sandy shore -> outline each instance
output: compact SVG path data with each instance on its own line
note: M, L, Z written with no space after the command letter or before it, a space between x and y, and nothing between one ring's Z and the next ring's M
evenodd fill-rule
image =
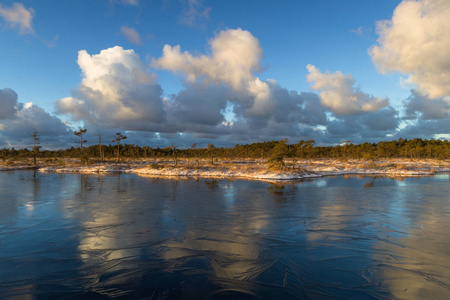
M337 175L372 175L401 177L406 176L423 176L432 175L439 172L450 172L450 160L422 160L396 159L371 161L359 160L348 160L344 161L327 159L318 159L294 161L286 161L286 166L281 170L272 169L264 160L221 160L212 164L208 161L178 160L177 166L173 160L154 159L129 161L121 163L94 163L88 166L80 165L75 159L63 159L38 165L35 169L41 172L106 174L107 173L132 173L144 176L205 177L240 178L270 180L292 180ZM0 170L5 171L10 170L33 169L29 164L13 164L0 165Z

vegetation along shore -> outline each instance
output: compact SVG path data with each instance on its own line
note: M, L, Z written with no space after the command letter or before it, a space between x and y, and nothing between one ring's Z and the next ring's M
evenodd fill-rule
M316 146L313 140L301 141L294 144L286 140L256 143L220 148L211 144L201 149L194 144L188 149L179 149L174 145L163 148L142 147L130 144L103 145L99 144L85 147L80 142L80 147L57 150L43 150L35 143L31 150L8 148L0 149L0 170L35 169L41 172L112 173L119 172L132 173L148 176L182 176L290 180L335 175L357 174L365 175L412 176L432 175L438 172L450 172L450 142L445 140L401 139L387 142L356 144L346 141L336 146Z

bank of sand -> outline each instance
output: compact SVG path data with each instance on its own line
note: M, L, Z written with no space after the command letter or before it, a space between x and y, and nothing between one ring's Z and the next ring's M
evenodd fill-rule
M407 176L424 176L431 175L441 172L450 172L450 161L426 159L417 160L405 159L393 159L368 161L364 160L350 160L314 159L294 161L287 159L285 168L279 169L274 169L264 160L219 160L212 163L208 160L179 159L176 164L173 160L154 159L136 160L119 163L112 162L100 163L93 163L87 166L80 164L76 159L59 159L40 163L35 169L41 172L105 174L110 173L132 173L144 176L167 177L208 177L231 178L240 178L270 180L294 180L335 175L372 175L400 177ZM29 169L34 167L25 163L10 163L6 165L0 165L0 170L8 170Z

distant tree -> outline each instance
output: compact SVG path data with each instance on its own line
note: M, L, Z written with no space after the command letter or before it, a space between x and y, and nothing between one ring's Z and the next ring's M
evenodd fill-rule
M176 167L178 163L178 162L176 150L177 150L177 147L172 143L171 149L172 153L172 157L174 158L174 163Z
M37 156L41 147L40 145L39 147L40 141L39 135L37 130L34 133L29 136L33 138L33 146L32 150L33 156L33 163L35 167L37 164Z
M389 157L393 157L395 153L397 148L395 144L392 142L382 141L377 144L377 154L379 157L383 157L386 159Z
M293 169L295 169L297 164L298 159L302 156L303 151L302 146L304 141L302 140L300 140L297 144L289 145L288 148L288 154L292 159L292 165ZM291 143L291 140L290 141Z
M349 153L348 152L348 148L350 147L347 147L353 143L349 140L346 140L341 143L343 146L344 158L348 158Z
M144 158L147 158L149 153L149 150L152 149L148 146L144 146L142 147L143 153Z
M211 164L214 164L215 147L213 144L212 144L208 144L207 147L207 151L210 156L211 160Z
M305 141L303 145L304 145L308 158L311 158L313 155L313 148L315 144L315 141L313 140L308 140L306 141Z
M102 163L103 163L104 159L104 153L102 147L102 136L103 135L99 134L99 145L98 143L99 149L99 158Z
M81 129L80 127L79 131L74 131L74 133L75 135L80 137L80 142L79 140L80 146L80 158L81 162L85 161L86 165L88 162L88 158L85 154L83 150L83 144L87 142L87 141L83 139L83 135L87 132L87 129ZM78 143L78 142L79 141L75 142Z
M111 141L117 143L117 162L121 161L120 160L120 145L121 141L127 139L127 136L122 135L121 132L119 132L115 134L115 139L114 139Z
M283 169L285 165L284 161L284 157L288 156L289 150L287 142L287 139L283 139L285 140L280 140L270 152L270 156L268 162L269 163L271 168L278 169Z
M424 140L416 138L411 140L401 139L397 141L381 141L377 143L370 143L356 144L348 143L335 146L316 146L313 140L306 141L302 140L295 144L289 144L289 140L277 141L268 141L242 145L238 144L230 148L216 148L212 144L205 148L198 149L195 143L189 149L177 149L174 145L163 148L140 147L132 144L120 144L124 136L120 140L118 145L103 145L101 137L99 135L99 143L91 146L85 146L86 141L83 139L86 129L73 132L80 138L78 146L57 150L45 150L33 148L35 150L7 148L0 149L0 159L4 161L20 157L31 157L36 156L36 164L38 158L80 157L83 153L82 159L88 162L87 157L96 157L101 151L101 159L108 157L125 156L138 158L144 156L174 159L179 161L180 157L187 157L192 160L196 158L198 167L202 159L211 157L211 162L219 158L270 158L281 163L280 156L275 153L284 152L283 148L287 148L282 158L290 158L295 166L297 156L303 158L338 158L349 157L370 160L377 158L394 158L398 157L443 159L450 159L450 139L437 139ZM39 147L39 134L35 131L36 135L29 135L37 140L33 147Z
M199 168L199 161L200 161L199 157L195 155L196 143L194 143L189 149L191 153L192 156L196 156L195 157L197 164L197 168Z
M295 153L298 157L303 158L304 156L305 148L304 150L305 144L304 146L305 141L304 140L300 140L297 144L294 145L295 149Z

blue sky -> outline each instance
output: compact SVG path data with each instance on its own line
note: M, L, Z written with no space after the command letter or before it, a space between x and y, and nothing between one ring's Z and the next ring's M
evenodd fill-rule
M317 140L318 144L335 144L348 139L358 143L401 138L426 138L447 137L450 130L449 112L450 58L441 50L450 44L450 4L446 0L290 1L277 2L273 1L129 0L100 0L96 1L0 1L0 147L28 147L30 134L37 129L48 147L68 147L73 142L72 129L87 127L91 143L100 132L104 136L117 131L127 132L131 143L164 146L172 143L188 147L191 143L226 145L284 138Z

